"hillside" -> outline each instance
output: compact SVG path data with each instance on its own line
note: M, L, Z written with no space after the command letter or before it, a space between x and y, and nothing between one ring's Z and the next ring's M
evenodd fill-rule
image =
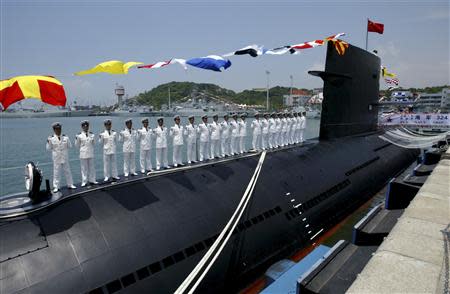
M140 105L151 106L155 109L159 110L163 104L167 104L168 100L168 91L170 86L171 98L172 103L185 100L198 95L210 96L225 101L241 104L266 106L266 91L245 90L237 93L231 90L223 88L215 84L186 82L171 82L160 85L150 90L139 94L131 99L126 103ZM283 95L289 94L291 88L285 87L277 86L270 88L270 97L271 109L281 109L283 105ZM407 90L407 91L416 92L438 93L444 88L449 88L450 86L437 86L422 88L408 88L396 89L392 91ZM391 91L381 90L380 94L390 96ZM312 95L312 90L302 89L306 91Z
M238 93L213 84L186 82L172 82L160 85L148 91L139 94L131 99L131 104L135 104L148 106L152 106L156 109L160 109L163 104L167 104L168 100L168 92L170 86L171 97L171 101L174 102L185 100L197 95L202 94L220 98L222 100L232 102L239 104L256 105L260 105L262 106L266 104L266 92L264 91L245 90ZM289 94L290 88L277 86L269 89L270 96L271 108L280 109L283 103L283 95Z

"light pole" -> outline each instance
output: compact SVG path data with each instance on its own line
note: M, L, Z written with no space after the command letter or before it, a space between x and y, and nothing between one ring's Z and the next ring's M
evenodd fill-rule
M266 110L269 111L269 84L270 86L269 81L269 77L270 73L267 69L266 71L267 79L267 85L266 100Z

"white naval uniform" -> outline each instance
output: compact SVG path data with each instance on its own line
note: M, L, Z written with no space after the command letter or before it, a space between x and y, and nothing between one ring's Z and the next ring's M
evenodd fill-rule
M170 128L170 132L169 133L172 138L173 136L173 145L172 143L173 149L173 164L176 168L178 165L182 165L182 152L181 154L183 143L184 145L183 135L184 127L178 124L176 124Z
M247 122L241 119L238 121L239 127L239 153L242 154L247 151L245 145L245 138L247 135Z
M140 149L140 168L142 173L145 173L146 170L151 171L152 169L151 153L152 145L153 130L150 128L147 128L143 127L137 130L137 136L139 141Z
M277 131L276 128L276 121L272 116L269 120L269 137L268 141L269 145L269 148L275 148L277 147L276 136Z
M184 129L184 133L187 137L186 136L187 150L187 161L189 164L196 161L196 149L197 131L197 127L193 124L187 124Z
M231 137L230 143L231 155L234 155L238 153L238 146L237 146L239 135L240 137L239 125L237 121L233 119L232 119L230 123Z
M304 141L304 132L306 128L306 117L302 115L301 120L300 137L300 142L303 143Z
M95 137L92 132L86 133L84 131L76 135L75 144L76 147L79 148L80 156L80 161L82 181L82 186L86 185L88 182L95 183L96 181L95 169L94 160L94 151Z
M300 143L300 118L301 117L297 116L295 118L295 130L294 141L296 145L299 141Z
M73 185L73 181L69 163L68 149L72 147L69 137L62 135L59 138L56 134L48 137L46 145L46 149L49 151L52 151L53 169L53 189L59 189L60 187L61 168L64 171L67 185L69 187Z
M258 150L260 149L260 145L261 127L261 122L258 120L260 119L254 119L251 124L251 127L253 130L252 146L253 150Z
M112 175L113 178L118 178L118 174L116 158L116 145L118 138L118 133L113 130L107 131L109 130L105 130L99 134L99 143L103 146L103 150L104 176L105 180L109 179ZM111 174L110 172L111 169Z
M168 149L167 138L167 134L168 132L166 127L162 126L163 127L159 126L155 128L154 127L153 131L156 137L155 143L156 151L156 168L158 171L161 167L165 168L168 168L167 149Z
M136 146L137 130L131 129L126 128L121 131L119 137L120 141L123 141L123 152L124 166L123 165L124 172L124 176L128 176L130 172L132 175L136 173L135 156Z
M221 130L221 126L219 122L214 121L208 124L208 126L210 131L210 144L211 154L210 158L212 159L220 156L220 148Z
M276 146L277 148L281 146L281 131L283 127L283 121L282 123L281 118L277 117L275 120L275 121L277 125L277 130L275 138Z
M291 139L292 139L293 125L293 119L290 117L288 117L287 120L287 132L286 136L287 144L291 144L293 143Z
M208 126L203 122L198 125L198 129L197 130L199 134L200 138L199 139L200 143L199 154L199 161L202 161L209 158L208 151L208 144L210 139L210 135Z
M281 142L282 142L281 146L286 146L287 144L287 132L288 124L287 119L283 117L281 120L282 124L281 135Z
M227 155L230 155L230 124L226 121L224 120L221 124L221 156L224 157Z
M262 132L261 141L261 146L262 150L266 150L268 147L269 126L269 121L265 118L264 118L260 120Z

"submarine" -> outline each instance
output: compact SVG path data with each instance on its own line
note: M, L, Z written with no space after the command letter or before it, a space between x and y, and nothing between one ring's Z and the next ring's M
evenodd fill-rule
M344 55L339 55L331 42L327 42L325 71L309 72L324 81L324 97L319 137L293 146L154 173L115 183L74 190L66 190L44 197L38 193L18 194L0 200L0 293L172 293L237 292L277 261L292 255L309 245L371 197L416 159L419 150L403 149L379 138L384 132L377 127L380 69L380 59L375 55L350 44ZM35 182L27 184L31 187L40 187L39 175L33 165L28 165L29 172L35 176ZM227 239L222 238L226 229Z

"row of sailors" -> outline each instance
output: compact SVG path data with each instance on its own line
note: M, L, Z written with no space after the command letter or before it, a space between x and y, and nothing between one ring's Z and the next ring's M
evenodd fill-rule
M173 166L183 165L181 151L185 141L187 146L187 163L190 164L197 161L197 138L199 142L199 161L246 153L245 140L247 133L246 115L241 115L239 120L237 114L233 114L231 119L225 114L222 122L218 123L218 115L213 115L213 120L210 124L206 115L202 117L202 123L195 125L193 116L188 117L189 123L185 126L180 125L180 116L174 116L174 125L168 129L164 126L164 121L162 117L157 119L158 126L152 129L147 118L142 120L142 128L137 130L133 129L131 118L125 121L126 128L119 132L112 130L112 124L110 119L104 121L105 130L98 135L98 142L103 146L104 178L105 183L111 179L119 180L116 159L116 142L123 142L123 156L124 160L123 169L125 177L137 175L135 164L136 140L140 144L140 167L143 174L153 171L151 157L152 142L155 138L156 160L156 170L163 168L169 168L167 157L167 136L172 137L173 155ZM250 126L253 132L252 151L265 150L303 142L303 133L306 126L305 113L282 113L262 114L256 114ZM52 151L53 167L53 191L58 192L60 185L61 170L64 171L67 184L70 189L75 189L70 169L68 155L68 149L72 147L69 137L62 134L62 128L60 123L53 123L54 134L47 139L47 150ZM79 150L82 181L81 186L85 186L89 183L97 185L94 161L94 153L95 135L89 131L89 122L85 120L81 124L82 130L75 138L75 145Z

